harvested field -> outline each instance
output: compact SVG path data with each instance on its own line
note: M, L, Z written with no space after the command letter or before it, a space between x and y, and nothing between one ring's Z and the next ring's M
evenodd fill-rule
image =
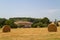
M46 28L23 28L11 29L11 32L5 33L2 32L2 29L0 29L0 40L60 40L60 27L58 27L57 32L48 32L48 29Z

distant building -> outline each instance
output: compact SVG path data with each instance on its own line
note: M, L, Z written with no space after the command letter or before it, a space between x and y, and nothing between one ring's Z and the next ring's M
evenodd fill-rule
M19 26L20 25L24 25L23 28L30 28L32 23L33 22L23 21L18 21L14 22L14 23Z

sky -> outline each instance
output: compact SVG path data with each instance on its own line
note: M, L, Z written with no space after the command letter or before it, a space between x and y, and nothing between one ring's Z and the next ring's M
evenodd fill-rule
M4 18L17 17L26 17L39 18L48 17L51 21L52 19L52 21L56 19L59 20L60 20L60 0L0 0L0 18Z

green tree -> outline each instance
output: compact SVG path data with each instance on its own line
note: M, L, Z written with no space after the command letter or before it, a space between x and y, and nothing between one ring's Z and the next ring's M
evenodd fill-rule
M7 19L3 18L0 18L0 29L2 27Z
M45 16L42 20L42 24L43 23L49 24L50 22L50 20L46 17Z
M17 28L17 24L16 26L13 21L9 20L7 20L6 22L5 20L5 25L10 25L12 29L13 28Z

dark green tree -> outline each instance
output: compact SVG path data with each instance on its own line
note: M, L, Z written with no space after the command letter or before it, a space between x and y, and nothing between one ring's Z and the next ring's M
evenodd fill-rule
M0 29L2 27L7 19L3 18L0 18Z
M45 16L42 20L42 23L46 24L44 23L49 24L50 22L50 20L46 17Z
M9 20L7 20L6 22L5 20L5 25L10 25L12 29L13 28L17 28L17 27L16 23L15 25L13 21Z

